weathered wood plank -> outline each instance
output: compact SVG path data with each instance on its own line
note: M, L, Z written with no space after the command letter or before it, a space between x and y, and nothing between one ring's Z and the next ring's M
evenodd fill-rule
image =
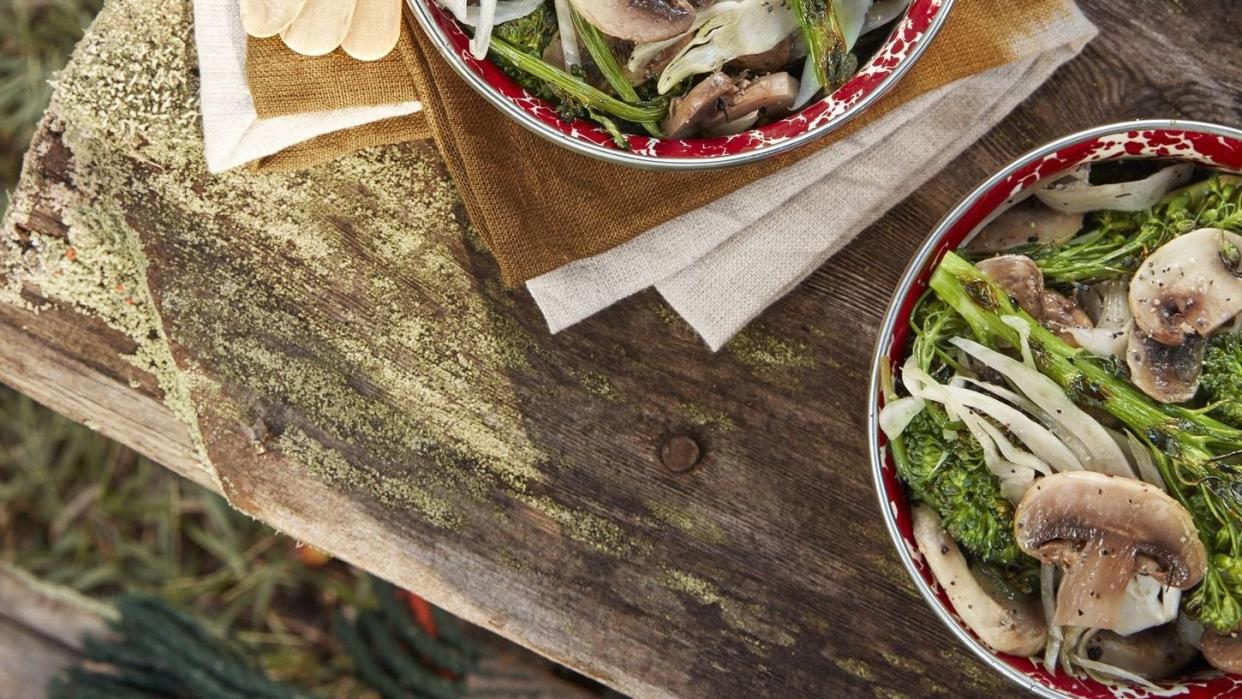
M106 634L106 626L99 609L69 593L46 587L16 570L0 565L0 695L9 699L43 699L48 681L61 670L79 659L83 641L87 635L100 636Z
M647 696L823 695L828 694L990 695L1003 687L955 645L913 593L882 531L870 486L864 447L864 377L876 326L904 260L935 221L974 184L1021 151L1078 128L1136 116L1182 116L1230 122L1242 108L1242 64L1236 15L1226 0L1156 4L1133 1L1083 7L1102 28L1100 39L942 175L898 206L716 357L645 293L560 336L548 337L528 297L496 287L492 262L470 241L434 153L414 145L374 151L301 176L206 176L197 153L185 6L114 2L91 33L84 55L62 80L54 119L72 126L62 149L55 130L45 131L33 171L66 171L64 188L91 204L89 215L32 217L27 226L42 244L110 230L121 248L131 245L153 295L135 302L156 312L184 385L155 366L181 415L191 408L211 462L234 504L282 529L423 594L438 604L626 691ZM694 469L676 474L659 463L660 446L677 433L693 436L705 454ZM140 76L155 89L135 93L115 76ZM30 369L0 365L9 382Z

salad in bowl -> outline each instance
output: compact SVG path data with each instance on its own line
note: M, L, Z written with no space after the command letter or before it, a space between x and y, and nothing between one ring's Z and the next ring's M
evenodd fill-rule
M1230 695L1242 670L1242 298L1242 132L1215 126L1172 122L1140 122L1087 131L1026 155L985 184L945 219L911 265L886 318L872 382L872 461L890 532L921 591L946 623L990 665L1046 696Z
M653 167L714 167L748 161L785 150L846 122L885 92L919 55L943 22L950 0L537 0L408 0L426 30L457 72L493 103L525 126L563 145L604 159Z

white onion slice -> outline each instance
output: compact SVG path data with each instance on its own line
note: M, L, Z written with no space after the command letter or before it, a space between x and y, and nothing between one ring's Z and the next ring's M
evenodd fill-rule
M910 396L887 401L879 416L879 423L882 430L890 440L900 435L914 418L924 409L926 403L923 399Z
M632 73L641 73L648 63L666 49L684 40L688 36L692 35L705 23L710 19L725 12L731 12L737 9L739 0L725 0L697 10L690 29L686 32L668 39L635 45L627 63L627 70Z
M1112 680L1118 680L1128 683L1138 685L1151 690L1161 691L1161 687L1138 675L1118 667L1098 661L1091 660L1085 656L1075 653L1073 658L1077 664L1088 671L1088 675L1099 675ZM1099 679L1093 676L1094 679Z
M799 89L791 108L798 111L811 101L819 92L823 85L818 80L818 75L814 68L814 64L810 60L806 60L804 63Z
M578 48L577 33L573 23L572 15L573 11L568 0L554 0L554 4L565 69L571 73L574 67L581 65L581 58Z
M1061 627L1050 622L1055 618L1056 610L1055 577L1057 570L1057 565L1049 563L1041 563L1040 578L1040 592L1041 604L1045 619L1049 624L1049 634L1044 657L1044 666L1049 674L1055 675L1064 635Z
M998 448L1005 461L995 474L1003 481L1007 479L1027 477L1028 481L1034 477L1034 472L1038 472L1044 475L1049 475L1051 471L1047 463L1036 456L1018 448L992 423L977 416L978 425L992 440ZM1030 472L1022 475L1017 468Z
M861 31L865 34L887 24L902 14L910 4L910 0L879 0L874 2L866 13L865 21Z
M500 24L527 16L543 5L543 0L495 0L495 8L493 20L493 25ZM469 6L462 0L438 0L459 22L472 27L478 27L482 18L482 4ZM488 34L490 40L490 28Z
M1047 206L1066 213L1085 213L1098 210L1109 210L1129 212L1143 211L1156 204L1165 194L1189 180L1194 168L1194 164L1180 164L1167 167L1142 180L1102 185L1090 185L1088 181L1089 165L1081 166L1068 175L1036 189L1034 195Z
M1107 328L1082 328L1074 327L1067 329L1079 347L1096 356L1105 357L1124 357L1129 340L1130 329L1128 327L1120 330Z
M831 4L846 44L846 51L852 50L866 23L868 12L873 4L872 0L837 0Z
M498 0L480 0L478 20L470 45L470 54L477 59L481 59L485 57L488 51L492 32L496 22L496 13Z
M1010 315L1004 315L1001 319L1005 324L1014 329L1019 334L1020 342L1020 349L1024 365L1033 370L1036 368L1032 352L1030 348L1030 337L1031 329L1029 323L1024 319L1018 316Z
M1135 468L1142 480L1158 487L1163 491L1167 492L1167 487L1154 461L1147 445L1137 438L1131 432L1126 431L1125 436Z

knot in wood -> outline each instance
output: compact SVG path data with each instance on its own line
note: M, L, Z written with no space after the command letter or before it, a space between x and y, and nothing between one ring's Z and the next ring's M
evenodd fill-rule
M701 447L693 437L683 434L674 434L665 439L659 450L660 461L669 470L676 473L686 472L693 468L700 460L702 453Z

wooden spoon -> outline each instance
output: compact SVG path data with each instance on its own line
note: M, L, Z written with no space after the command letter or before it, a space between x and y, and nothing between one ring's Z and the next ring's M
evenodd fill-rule
M339 47L349 30L357 0L305 0L305 4L294 20L281 34L285 44L298 53L311 56L325 55Z
M246 33L259 39L274 36L287 29L304 5L305 0L241 0L240 6L241 20Z
M341 45L344 50L355 59L366 61L378 60L392 51L398 41L401 27L401 0L356 0L356 7L350 28Z

